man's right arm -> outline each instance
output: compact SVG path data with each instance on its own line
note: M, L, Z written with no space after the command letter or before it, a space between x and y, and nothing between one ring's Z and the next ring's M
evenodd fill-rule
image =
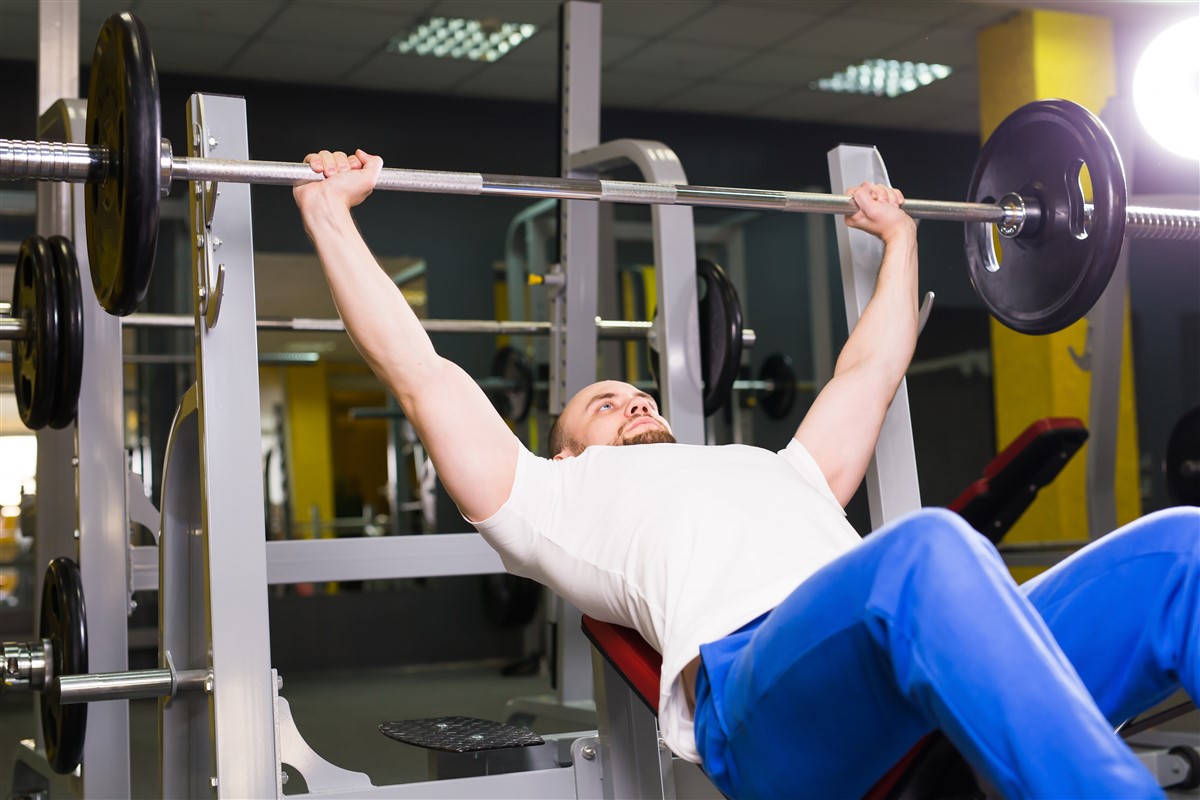
M305 159L327 179L297 187L294 193L307 232L322 263L336 307L350 337L372 370L394 394L434 461L440 479L467 518L480 521L494 514L508 498L515 475L519 442L476 383L462 368L438 355L422 325L395 284L381 268L356 227L350 210L372 192L383 161L360 150L355 156L323 152Z

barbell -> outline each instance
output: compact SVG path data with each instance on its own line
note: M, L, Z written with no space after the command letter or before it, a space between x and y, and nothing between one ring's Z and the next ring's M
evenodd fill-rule
M1113 139L1099 119L1079 105L1063 100L1042 100L1016 109L991 135L978 156L965 202L908 199L903 208L916 219L963 221L970 279L987 308L1000 322L1024 333L1050 333L1074 323L1092 307L1110 280L1125 237L1200 240L1200 212L1128 206L1124 169ZM102 306L113 314L131 314L144 298L153 266L160 198L175 180L290 186L324 179L305 164L175 157L170 143L161 137L159 89L149 38L142 23L129 12L109 16L101 28L91 66L85 143L0 140L0 179L31 179L85 183L86 225L93 285ZM848 195L586 179L519 176L389 168L380 176L378 188L397 191L736 208L836 214L853 214L858 208ZM1093 186L1093 202L1085 201L1079 178L1085 164ZM1001 259L996 257L992 225L1000 234Z
M0 339L13 342L14 390L22 423L30 429L66 427L75 419L81 383L84 346L81 293L76 252L70 240L58 235L47 239L36 235L25 238L17 252L11 316L0 316ZM755 331L743 327L738 295L724 271L709 262L699 262L697 275L711 289L700 298L699 308L702 331L700 356L705 408L715 410L728 395L743 348L755 346ZM547 335L553 330L549 321L421 320L428 332L506 335ZM652 347L657 347L653 322L596 319L597 337L608 340L650 339ZM256 319L259 330L325 332L345 332L340 319ZM181 314L135 314L125 317L122 324L134 328L193 329L195 318ZM492 367L503 372L503 364Z

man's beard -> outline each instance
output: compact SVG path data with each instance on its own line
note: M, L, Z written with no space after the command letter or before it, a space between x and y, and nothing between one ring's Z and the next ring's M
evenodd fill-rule
M665 443L676 444L676 439L671 432L663 428L655 426L643 431L639 432L628 438L618 440L616 444L621 445L658 444Z
M636 433L629 438L619 442L618 444L627 445L672 445L677 443L673 433L663 428L650 428L649 431L643 431L640 433Z

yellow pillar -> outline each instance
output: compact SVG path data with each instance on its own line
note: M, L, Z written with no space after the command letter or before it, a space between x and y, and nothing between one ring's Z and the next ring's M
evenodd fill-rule
M986 139L1013 110L1035 99L1062 98L1072 100L1099 114L1116 91L1111 21L1104 18L1042 10L1029 10L983 31L979 37L981 135ZM1003 448L1031 422L1047 416L1073 416L1088 421L1090 375L1077 367L1068 349L1084 352L1087 322L1082 321L1063 331L1046 336L1026 336L991 321L997 445ZM1087 538L1085 454L1082 450L1039 498L1007 536L1010 542L1075 540ZM1125 322L1115 490L1119 523L1130 521L1140 514L1138 456L1128 309Z
M333 530L317 531L307 526L312 521L314 507L321 521L329 521L335 517L330 398L328 389L327 368L323 361L312 365L298 365L283 368L286 394L288 445L288 477L293 519L305 539L320 534L324 538L333 537Z

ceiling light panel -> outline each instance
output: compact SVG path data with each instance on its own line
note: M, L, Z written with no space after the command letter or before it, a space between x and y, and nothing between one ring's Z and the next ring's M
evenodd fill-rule
M809 84L809 88L829 92L894 97L910 92L941 79L948 78L954 69L946 65L879 59L868 59L859 64L852 65L828 78L822 78Z
M403 54L486 62L491 63L499 60L537 32L538 26L531 23L508 23L492 19L480 20L440 17L432 17L420 23L414 28L403 32L392 38L387 45L387 51Z

